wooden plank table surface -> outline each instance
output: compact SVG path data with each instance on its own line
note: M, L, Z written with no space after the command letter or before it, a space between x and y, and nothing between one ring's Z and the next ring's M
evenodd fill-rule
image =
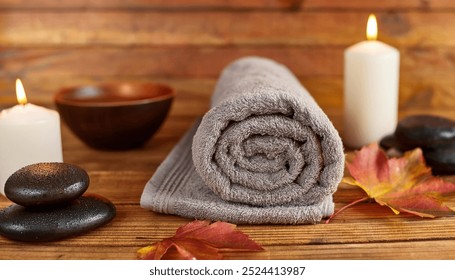
M100 194L110 199L117 206L117 216L112 222L96 230L83 235L54 242L36 243L27 243L12 241L0 236L0 259L137 259L136 252L139 248L173 235L176 229L192 220L170 215L159 214L140 208L139 201L143 188L158 166L195 119L207 110L213 84L203 85L178 90L170 115L158 133L142 148L128 151L116 152L99 151L87 147L70 132L62 122L62 137L65 162L76 164L85 169L89 174L91 182L88 192ZM455 259L455 217L431 219L425 219L407 215L395 215L391 210L373 203L363 203L345 211L328 224L302 225L238 225L240 229L265 248L263 252L224 252L225 259L435 259ZM363 196L360 189L341 184L334 197L337 209ZM324 108L326 112L337 128L341 129L341 110L337 109ZM4 197L0 197L0 208L6 207L12 203ZM179 88L178 84L170 82L175 87Z

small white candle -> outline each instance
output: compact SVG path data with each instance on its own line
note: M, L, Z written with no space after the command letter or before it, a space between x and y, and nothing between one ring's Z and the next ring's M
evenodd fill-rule
M4 195L4 186L6 181L12 173L27 165L40 162L63 162L59 114L53 110L27 103L24 91L20 80L16 80L16 92L20 105L0 111L0 192Z
M370 15L367 26L367 41L363 41L352 46L347 49L344 54L344 124L343 142L346 146L352 148L357 148L378 141L383 137L394 132L397 122L398 106L399 64L400 56L398 50L382 42L376 40L377 34L377 25L375 15Z

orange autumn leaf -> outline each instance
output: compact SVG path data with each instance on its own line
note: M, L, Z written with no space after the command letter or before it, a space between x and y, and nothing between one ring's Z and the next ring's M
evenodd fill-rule
M455 192L455 184L446 181L439 177L434 177L431 172L430 168L426 166L422 153L420 148L407 152L400 158L392 158L388 159L385 153L381 150L377 144L373 144L363 147L360 151L356 151L354 157L346 160L346 166L351 176L343 178L343 182L362 188L368 196L351 203L348 207L354 204L371 198L375 200L378 204L390 207L397 215L401 212L405 212L424 217L432 217L453 215L454 213L451 208L444 204L444 195Z
M150 246L144 247L138 250L138 257L142 259L149 259L153 260L164 259L185 259L189 260L194 259L206 260L215 259L223 259L220 253L220 249L250 251L259 251L264 249L252 240L245 234L240 231L236 230L236 225L224 222L217 222L210 224L210 221L202 221L196 220L178 228L174 236L155 243Z

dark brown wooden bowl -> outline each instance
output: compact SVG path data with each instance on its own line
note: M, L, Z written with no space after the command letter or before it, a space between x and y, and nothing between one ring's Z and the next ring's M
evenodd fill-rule
M149 140L159 128L165 119L171 106L174 95L174 89L166 85L150 83L137 84L125 83L112 83L93 86L70 87L59 90L54 97L54 101L61 116L72 132L88 145L96 149L113 150L124 150L139 147Z

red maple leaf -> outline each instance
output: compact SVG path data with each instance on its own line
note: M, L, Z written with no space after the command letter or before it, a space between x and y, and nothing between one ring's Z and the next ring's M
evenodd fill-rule
M178 228L174 236L155 243L150 246L144 247L138 250L138 257L142 259L149 259L156 260L165 258L170 259L199 259L203 260L218 259L222 259L222 255L218 252L222 249L230 250L257 251L263 250L263 248L252 240L245 234L235 229L236 225L224 222L216 222L211 224L207 221L196 220Z
M342 208L326 221L327 224L332 217L349 207L363 201L370 199L374 199L378 204L390 207L397 215L401 212L405 212L424 217L432 217L453 215L454 211L448 206L444 204L444 195L455 192L455 184L446 181L439 177L432 176L430 168L426 166L422 153L420 148L407 152L400 158L392 158L388 159L385 153L381 150L377 144L373 144L363 147L360 151L356 151L354 157L346 160L346 166L351 176L344 177L342 182L362 188L366 192L367 197L361 198Z

